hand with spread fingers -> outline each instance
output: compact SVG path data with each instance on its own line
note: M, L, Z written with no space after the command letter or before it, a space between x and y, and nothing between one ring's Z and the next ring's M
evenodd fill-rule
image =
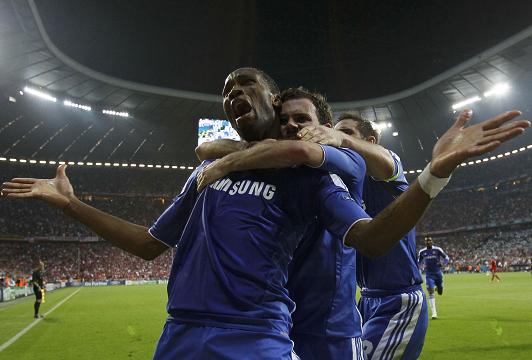
M301 140L310 142L317 143L324 145L330 145L336 147L341 147L344 134L331 128L326 126L321 125L319 126L308 126L302 129L298 132L297 137Z
M430 171L434 176L441 178L449 177L456 167L469 158L486 153L495 149L505 142L518 136L524 132L526 128L530 127L530 122L527 120L519 120L509 123L508 122L521 115L520 111L513 110L498 115L492 118L475 125L467 126L472 117L472 111L468 109L461 111L454 124L442 136L435 145L433 149Z
M2 188L1 192L4 197L21 199L28 198L34 198L43 200L59 208L64 208L70 203L71 199L75 197L74 192L66 173L66 165L60 165L57 169L55 178L51 179L19 178L15 178L2 184Z
M205 187L217 180L227 175L228 172L223 165L223 158L214 161L203 168L199 173L197 177L197 189L198 193L202 191Z

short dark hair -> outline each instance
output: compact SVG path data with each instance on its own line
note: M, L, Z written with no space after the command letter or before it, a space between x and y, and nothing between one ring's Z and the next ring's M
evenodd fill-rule
M290 100L303 99L307 99L312 102L316 109L316 114L321 125L328 124L332 124L332 113L330 105L327 103L326 98L322 95L318 93L312 92L302 87L298 87L296 88L289 88L285 90L281 93L281 101L284 102Z
M256 72L261 76L272 93L273 95L277 95L280 94L280 89L275 81L275 80L262 70L257 68L251 67L244 67L239 69L242 69L251 70Z
M375 137L377 144L380 140L380 134L379 130L375 127L373 122L360 116L359 114L353 111L347 111L349 112L344 112L340 114L336 122L337 123L343 120L349 119L357 123L357 128L363 137L366 139L371 136Z

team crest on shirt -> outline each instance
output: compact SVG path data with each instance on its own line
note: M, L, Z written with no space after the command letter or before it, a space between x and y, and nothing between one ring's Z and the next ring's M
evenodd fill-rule
M266 200L270 200L274 197L276 189L275 185L264 183L266 182L247 180L242 180L233 182L230 178L223 178L208 186L212 189L225 192L229 195L246 194L264 198Z

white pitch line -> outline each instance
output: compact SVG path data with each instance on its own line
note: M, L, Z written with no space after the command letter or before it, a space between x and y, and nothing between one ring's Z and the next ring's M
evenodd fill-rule
M41 318L37 318L39 319L36 319L26 327L10 339L1 345L0 346L0 353L15 342L26 333L39 322L43 319ZM79 292L82 288L80 288L73 293L68 296L60 302L54 306L54 307L44 314L44 316L46 316L51 313L57 308L72 297Z

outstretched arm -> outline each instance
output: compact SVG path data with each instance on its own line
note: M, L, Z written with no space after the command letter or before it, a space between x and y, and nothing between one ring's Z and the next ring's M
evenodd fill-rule
M472 126L466 127L472 115L472 111L464 110L459 115L455 123L438 141L434 147L432 161L426 170L434 177L441 178L448 178L454 170L458 166L468 158L480 155L493 150L505 142L523 133L530 125L530 121L522 120L507 124L508 122L521 114L517 111L506 112L493 118ZM366 220L354 224L345 237L345 244L356 248L365 256L372 257L379 256L385 253L417 223L430 203L431 184L424 180L420 183L421 174L408 190L370 221Z
M16 199L40 199L64 211L64 213L86 225L99 235L122 249L147 260L154 259L169 247L154 238L148 232L148 228L127 221L99 210L82 202L74 195L74 191L66 174L66 165L60 165L57 170L56 177L52 179L16 178L2 184L2 195Z
M260 143L248 149L230 154L206 166L198 176L198 191L214 181L232 172L256 169L286 168L301 165L308 165L314 167L320 166L323 161L324 155L321 146L317 144L295 140L288 140L274 141L270 140L265 142Z
M198 146L195 150L196 155L199 160L202 161L210 159L216 159L221 158L229 154L239 151L247 149L249 147L249 143L244 141L238 141L227 139L221 139L212 141L208 142L205 142Z

